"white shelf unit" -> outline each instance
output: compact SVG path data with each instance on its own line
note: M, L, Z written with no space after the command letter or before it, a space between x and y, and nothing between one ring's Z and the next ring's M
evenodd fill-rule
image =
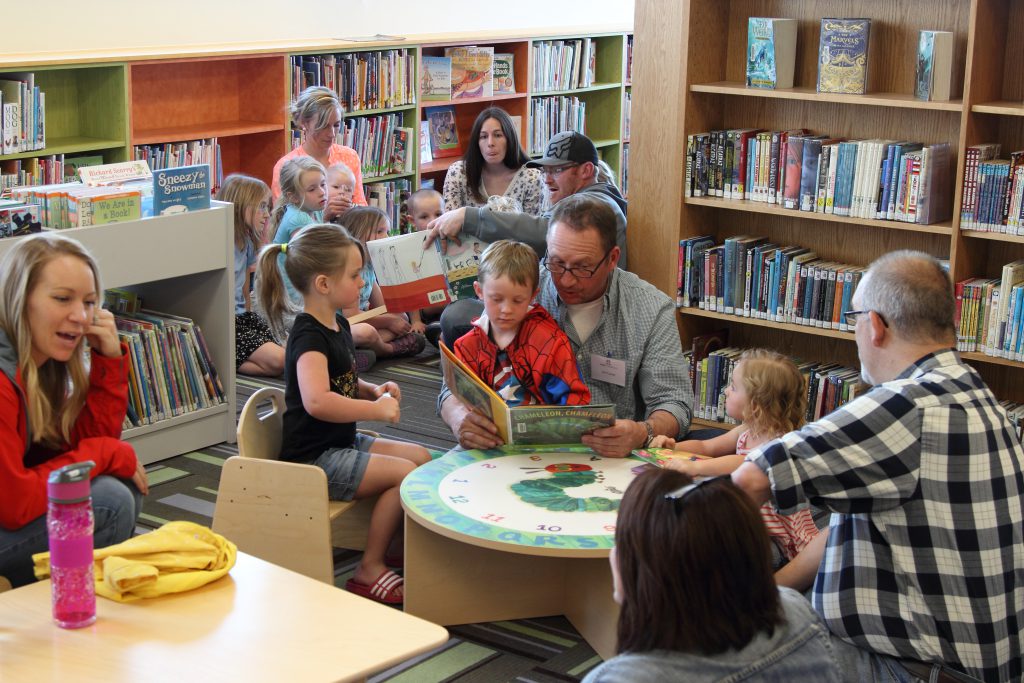
M108 288L127 288L140 294L147 309L189 317L200 326L224 388L226 400L225 404L124 431L122 437L133 445L140 459L147 464L223 442L234 443L236 426L234 323L233 221L231 205L214 201L212 209L143 220L64 230L60 233L84 244L98 261L103 287ZM0 240L0 256L16 243L18 238Z

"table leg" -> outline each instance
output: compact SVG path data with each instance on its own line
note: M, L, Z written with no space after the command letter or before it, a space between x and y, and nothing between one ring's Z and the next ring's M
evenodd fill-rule
M619 609L613 598L613 588L610 568L607 558L566 560L572 588L565 593L564 614L593 649L605 660L616 654L616 632Z

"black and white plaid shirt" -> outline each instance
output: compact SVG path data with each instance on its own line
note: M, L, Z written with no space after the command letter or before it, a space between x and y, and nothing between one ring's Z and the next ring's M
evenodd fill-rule
M985 680L1021 680L1024 651L1024 454L1005 414L979 375L951 350L925 356L893 380L880 385L822 419L759 448L746 457L769 475L774 503L784 515L811 504L833 511L827 549L815 582L812 602L834 634L866 650L898 657L950 664Z

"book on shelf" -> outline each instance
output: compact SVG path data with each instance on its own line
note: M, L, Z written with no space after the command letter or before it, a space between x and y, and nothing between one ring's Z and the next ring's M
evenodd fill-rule
M401 178L387 181L380 181L364 184L364 192L368 205L378 207L388 216L394 235L403 232L402 206L411 193L411 180L407 178Z
M430 121L421 121L419 129L420 158L420 164L425 164L433 161L433 157L431 149Z
M79 176L84 184L90 186L99 186L116 185L132 181L150 181L152 177L152 172L147 162L140 160L113 163L79 168Z
M445 48L445 56L451 58L451 94L450 99L481 98L493 96L493 75L494 47L467 46Z
M4 78L0 78L0 112L2 112L2 128L3 138L2 153L7 154L39 150L46 148L45 131L45 95L35 83L35 75L31 72L10 72L3 74Z
M212 186L210 166L203 164L199 165L153 170L153 215L171 215L210 208Z
M821 23L818 57L818 76L817 91L821 93L865 94L867 86L868 58L868 49L871 20L867 18L822 18Z
M38 205L32 204L24 204L17 201L8 201L0 200L0 238L13 237L42 232L42 223L39 218L40 212Z
M458 156L462 153L458 135L457 125L455 115L455 109L453 105L446 105L435 107L428 107L424 109L429 125L431 154L434 159L438 158Z
M529 147L530 153L542 155L546 148L548 140L558 133L571 130L586 134L586 115L587 101L574 96L546 96L530 98L530 110L532 134Z
M749 17L748 22L746 72L746 86L751 87L773 89L792 88L795 65L797 30L797 23L795 19L777 18Z
M581 437L597 429L610 426L615 422L614 406L610 404L575 406L535 405L509 407L501 397L483 381L445 345L441 342L441 358L442 372L447 386L460 401L475 412L488 418L496 425L499 437L508 445L579 444Z
M403 49L352 52L336 54L292 56L291 61L291 91L293 97L307 87L315 85L329 88L337 94L345 112L363 111L373 109L395 107L414 103L417 81L417 73L415 69L415 50Z
M143 199L139 189L127 189L123 187L109 187L107 188L83 188L69 191L67 195L67 207L70 225L74 227L83 227L135 220L143 217Z
M472 284L476 278L478 255L486 245L475 238L465 236L451 256L443 256L437 239L430 247L423 247L427 232L416 232L367 242L367 247L377 280L389 312L404 312L449 303L459 297L474 296Z
M953 33L948 31L920 30L919 35L916 66L915 95L918 99L930 101L948 101L951 97L953 71L952 67L953 55Z
M514 74L514 54L510 53L494 53L493 74L493 94L514 94L516 90Z
M424 55L421 59L421 76L420 85L422 101L447 101L452 99L452 61L450 57Z

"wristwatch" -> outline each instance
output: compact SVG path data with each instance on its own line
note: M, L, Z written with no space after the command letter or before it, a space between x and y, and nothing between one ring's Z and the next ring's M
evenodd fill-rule
M646 438L643 444L643 447L647 448L656 436L654 426L650 421L646 420L642 422L646 429Z

